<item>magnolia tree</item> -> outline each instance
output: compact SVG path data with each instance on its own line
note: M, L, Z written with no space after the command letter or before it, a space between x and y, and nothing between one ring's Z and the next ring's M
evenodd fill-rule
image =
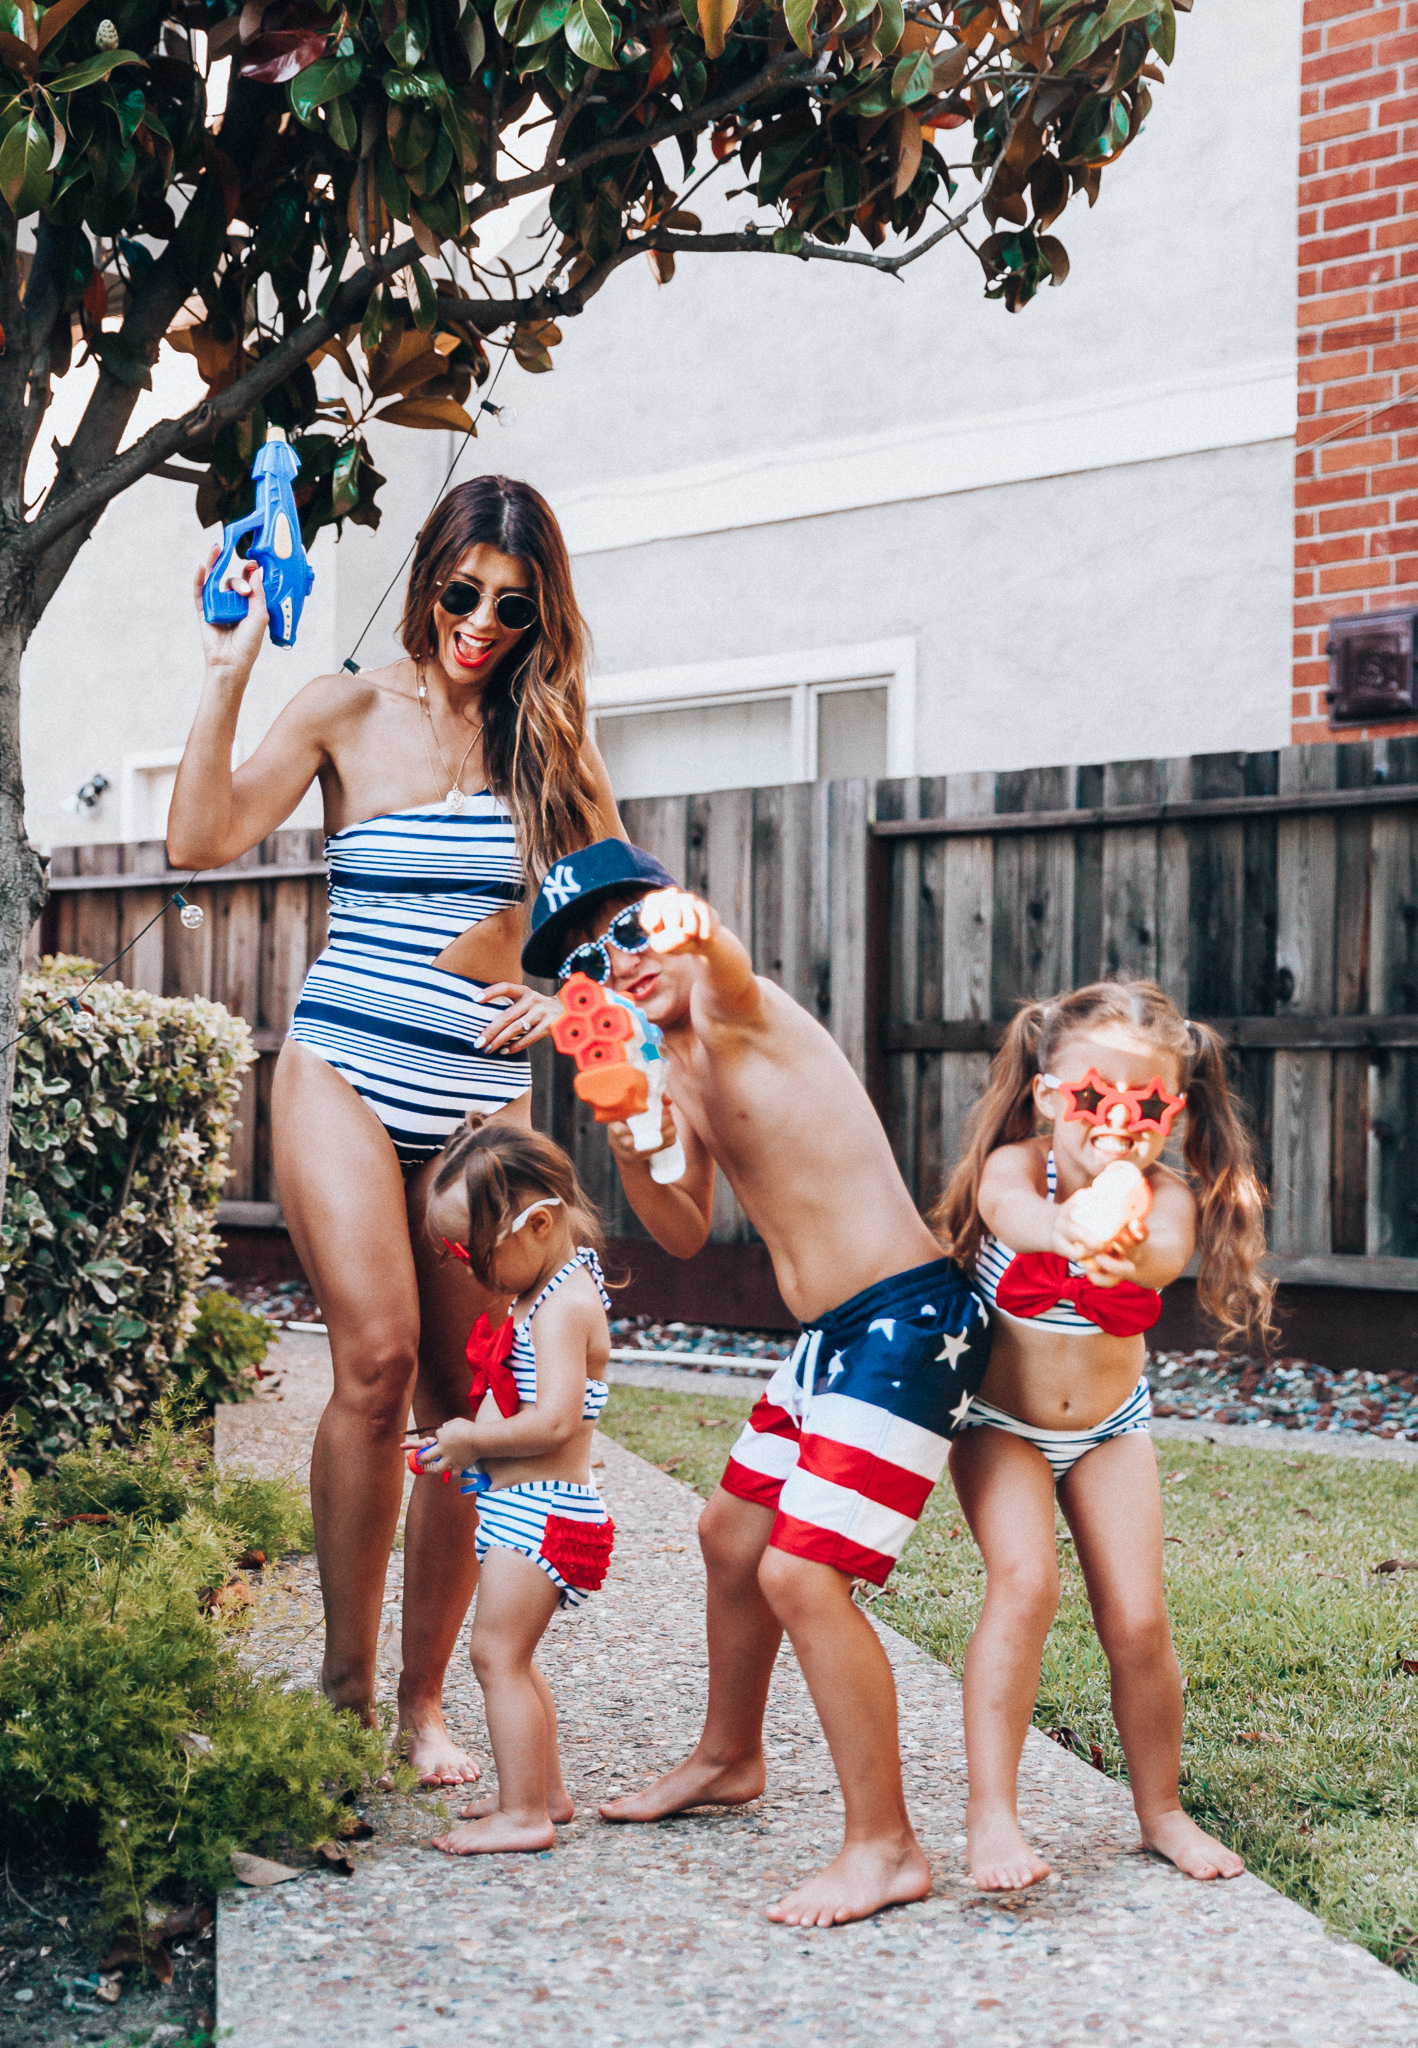
M362 431L370 417L413 428L473 430L492 350L508 347L524 371L548 371L563 328L637 255L667 284L680 257L726 253L856 265L894 275L952 237L973 252L989 294L1014 312L1069 267L1055 224L1078 193L1095 202L1102 176L1139 133L1189 0L577 0L69 0L0 0L0 326L0 1042L14 1036L21 947L44 896L42 863L24 836L19 740L19 669L26 641L109 501L147 474L193 483L204 525L250 509L250 462L270 423L283 427L301 456L297 492L307 544L325 524L377 524L379 484ZM47 491L27 504L24 478L57 379L93 365L93 391ZM162 341L192 356L206 389L200 403L123 444ZM686 201L714 174L733 175L763 223L707 234ZM548 227L517 245L517 263L479 256L500 212L545 198ZM0 1061L0 1173L8 1134L9 1054ZM325 357L338 366L340 396L322 396L313 372Z

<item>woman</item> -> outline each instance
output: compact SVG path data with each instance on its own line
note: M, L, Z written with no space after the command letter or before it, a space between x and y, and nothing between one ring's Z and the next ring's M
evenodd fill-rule
M464 1264L434 1256L421 1222L435 1155L469 1110L530 1125L531 1073L518 1043L537 1030L543 1003L519 985L525 882L564 852L622 832L603 762L585 732L586 630L576 604L564 542L549 506L525 483L483 476L450 492L427 519L414 553L400 633L407 657L382 670L319 677L292 699L248 762L230 767L241 700L267 626L259 569L242 567L249 614L232 629L203 626L207 679L176 781L168 826L169 859L180 868L212 869L234 860L282 824L317 778L323 794L331 900L331 943L311 968L276 1068L272 1099L274 1163L284 1217L329 1329L335 1384L315 1441L310 1484L327 1628L322 1684L332 1703L372 1718L384 1582L402 1494L401 1440L411 1400L420 1432L468 1414L465 1341L488 1298ZM424 1784L460 1784L480 1775L443 1725L442 1678L476 1584L472 1501L436 1484L415 1488L407 1520L399 1726L402 1749Z

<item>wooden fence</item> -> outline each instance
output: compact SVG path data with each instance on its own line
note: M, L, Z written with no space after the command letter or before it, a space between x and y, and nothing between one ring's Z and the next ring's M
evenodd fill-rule
M1155 975L1186 1013L1216 1023L1229 1040L1259 1135L1272 1192L1271 1241L1281 1275L1293 1280L1418 1290L1418 741L1395 741L976 775L773 787L625 804L629 834L710 899L751 945L756 964L831 1028L873 1093L919 1203L935 1199L993 1049L1018 999L1117 972ZM285 831L187 893L209 913L201 930L188 932L170 907L122 965L121 978L168 993L208 993L249 1018L264 1056L279 1049L307 964L325 942L325 912L319 834ZM35 948L106 959L160 907L174 880L159 845L58 849ZM615 1235L636 1235L601 1137L571 1093L569 1062L537 1061L537 1119L571 1148ZM234 1203L273 1203L267 1114L271 1057L248 1083L230 1193ZM730 1243L752 1234L726 1189L720 1191L714 1236Z

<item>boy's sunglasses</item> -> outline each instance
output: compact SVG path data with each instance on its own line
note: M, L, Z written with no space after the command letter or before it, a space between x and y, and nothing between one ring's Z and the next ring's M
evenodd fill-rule
M559 984L580 972L596 983L603 983L610 978L612 967L608 947L612 945L622 952L639 953L649 946L649 937L640 920L641 902L626 907L616 914L603 937L585 942L576 948L560 965L556 977Z
M494 601L494 612L500 624L509 630L521 631L537 623L540 617L536 599L526 592L504 591ZM484 592L476 583L462 579L455 579L441 592L438 602L450 616L461 618L475 613L483 602Z

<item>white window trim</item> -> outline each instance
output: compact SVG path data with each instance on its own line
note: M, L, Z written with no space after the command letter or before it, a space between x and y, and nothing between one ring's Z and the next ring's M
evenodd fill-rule
M592 677L587 693L591 714L680 709L787 698L791 703L790 781L812 781L816 757L816 693L822 686L845 690L872 683L885 684L888 695L886 775L894 777L914 774L916 746L916 639L902 638L703 663L685 664Z
M147 797L143 779L151 771L177 767L181 760L184 749L180 746L127 753L123 758L120 781L120 830L123 841L136 841L145 838L148 819Z

